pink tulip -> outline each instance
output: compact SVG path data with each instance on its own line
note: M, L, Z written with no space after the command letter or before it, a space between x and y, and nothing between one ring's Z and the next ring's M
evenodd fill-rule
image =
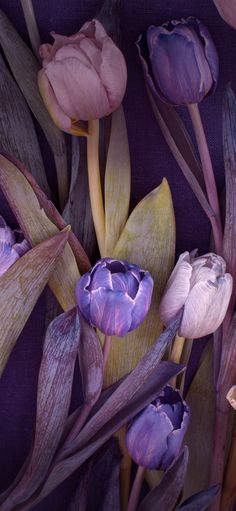
M40 54L43 60L43 68L39 73L38 81L41 94L52 118L59 128L69 133L73 133L75 122L79 120L86 121L103 117L114 111L121 103L125 92L127 77L126 64L122 53L107 34L102 25L97 19L84 24L79 32L69 37L52 33L55 40L54 45L41 45Z
M214 2L217 8L219 13L221 16L226 22L227 23L234 28L236 28L236 1L234 0L214 0Z
M195 339L209 334L215 331L220 325L224 319L229 303L232 291L232 277L229 273L225 273L226 265L224 259L216 254L211 253L194 259L188 252L184 252L180 257L169 279L163 296L160 305L160 317L165 326L169 325L180 311L183 310L183 315L179 333L181 336Z

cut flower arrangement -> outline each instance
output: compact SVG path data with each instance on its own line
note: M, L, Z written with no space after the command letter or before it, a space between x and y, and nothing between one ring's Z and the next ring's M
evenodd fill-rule
M153 24L133 42L151 108L163 137L163 151L171 151L209 222L212 234L208 253L199 255L197 249L180 254L175 265L175 219L170 188L166 178L132 209L130 205L131 187L131 165L125 116L122 105L129 73L123 54L119 26L120 0L106 0L99 11L74 34L67 36L52 32L53 44L41 43L33 5L30 0L21 0L32 50L24 43L4 13L0 10L0 41L4 57L1 61L2 86L0 92L5 114L1 118L0 188L18 225L16 231L0 216L0 279L1 291L0 314L0 373L2 377L19 336L45 287L46 305L45 333L37 386L36 416L31 448L14 480L0 493L0 511L32 510L75 472L76 478L75 490L66 510L82 509L160 511L187 510L233 511L236 498L235 388L236 380L236 262L235 239L236 97L232 86L228 84L223 97L223 148L225 163L225 195L219 197L210 153L199 108L216 89L219 75L218 53L208 27L193 16L170 20L161 25ZM44 133L54 160L58 194L51 187L50 176L45 170L31 113ZM216 1L215 5L226 22L235 27L234 0ZM83 400L71 409L72 388L81 389ZM199 338L204 338L200 358L189 376ZM189 134L183 119L187 110L192 126ZM99 499L99 505L91 494L91 486Z

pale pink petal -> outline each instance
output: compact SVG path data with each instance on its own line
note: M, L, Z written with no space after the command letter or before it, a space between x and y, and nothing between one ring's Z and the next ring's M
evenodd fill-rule
M43 66L47 65L51 57L52 50L53 46L50 44L41 44L39 48L39 55L43 61Z
M117 46L115 46L111 39L108 37L103 41L102 56L102 61L100 69L100 76L103 84L107 92L108 98L109 98L110 112L117 108L121 103L123 99L125 92L127 80L127 70L125 61L123 55Z
M188 296L190 289L190 280L192 272L192 269L190 264L186 258L188 259L189 254L184 252L180 257L172 273L168 282L162 299L160 305L159 311L161 319L165 326L168 326L175 317L184 305Z
M234 28L236 28L236 4L235 0L214 0L214 2L219 12L219 13L226 22Z
M71 123L71 119L63 111L58 103L55 95L46 74L45 70L41 70L38 74L38 81L39 89L45 104L55 124L61 129L66 132L70 133Z
M230 274L225 274L225 276L218 278L216 282L206 281L198 282L191 290L185 303L183 316L180 331L181 336L195 339L209 334L215 331L220 325L225 317L232 291L232 278Z
M236 410L236 385L232 386L234 387L231 387L226 396L226 398L229 402L232 407Z
M95 67L96 71L99 73L102 61L101 51L90 39L86 38L85 38L81 41L80 46L80 51L83 51L89 59L91 64Z

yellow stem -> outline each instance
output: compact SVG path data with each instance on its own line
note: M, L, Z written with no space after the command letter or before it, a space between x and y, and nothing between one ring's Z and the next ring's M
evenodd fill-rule
M88 176L91 207L95 230L101 257L104 255L105 243L105 217L103 199L100 175L99 162L99 120L92 120L88 122L87 152Z
M184 348L185 338L180 336L176 335L174 341L170 357L171 362L180 363L182 354ZM171 382L174 387L176 387L177 377L173 378Z

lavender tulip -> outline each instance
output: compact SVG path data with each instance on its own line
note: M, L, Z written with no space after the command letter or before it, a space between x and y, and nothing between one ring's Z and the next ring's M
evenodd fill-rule
M217 8L219 13L221 16L226 22L227 23L234 28L236 28L236 4L235 0L213 0Z
M159 98L168 103L175 105L198 103L207 95L214 91L217 83L219 65L217 52L207 27L198 20L192 17L179 21L174 20L159 27L151 26L148 28L146 38L149 51L149 57L145 55L145 38L139 37L138 46L147 81L152 90Z
M76 296L78 305L81 312L87 321L92 325L97 327L103 333L107 335L112 335L123 336L130 331L138 327L145 317L148 311L150 306L153 288L153 281L149 272L141 269L137 266L124 261L109 258L105 258L98 261L92 269L81 277L76 287Z
M178 390L176 390L168 384L162 391L155 401L154 401L135 417L128 427L126 435L126 445L131 458L139 465L149 469L153 469L166 470L170 465L178 454L189 422L189 407L182 398Z
M7 225L4 219L0 215L0 276L2 275L30 248L27 241L24 239L20 239L16 243L16 236L14 232ZM20 234L18 237L23 238Z
M114 111L121 103L125 92L127 77L126 64L122 53L107 34L101 23L97 19L84 24L79 32L69 37L52 33L55 40L54 45L45 44L40 47L40 54L43 59L43 68L39 73L39 88L45 103L55 123L63 130L72 134L76 126L75 121L80 120L86 121L103 117Z
M169 279L163 296L161 301L159 310L161 319L167 327L183 307L183 316L179 332L181 336L195 339L209 334L215 331L220 325L224 319L229 303L232 291L233 280L231 275L225 272L226 264L223 258L212 253L194 259L191 254L185 251L180 257Z

